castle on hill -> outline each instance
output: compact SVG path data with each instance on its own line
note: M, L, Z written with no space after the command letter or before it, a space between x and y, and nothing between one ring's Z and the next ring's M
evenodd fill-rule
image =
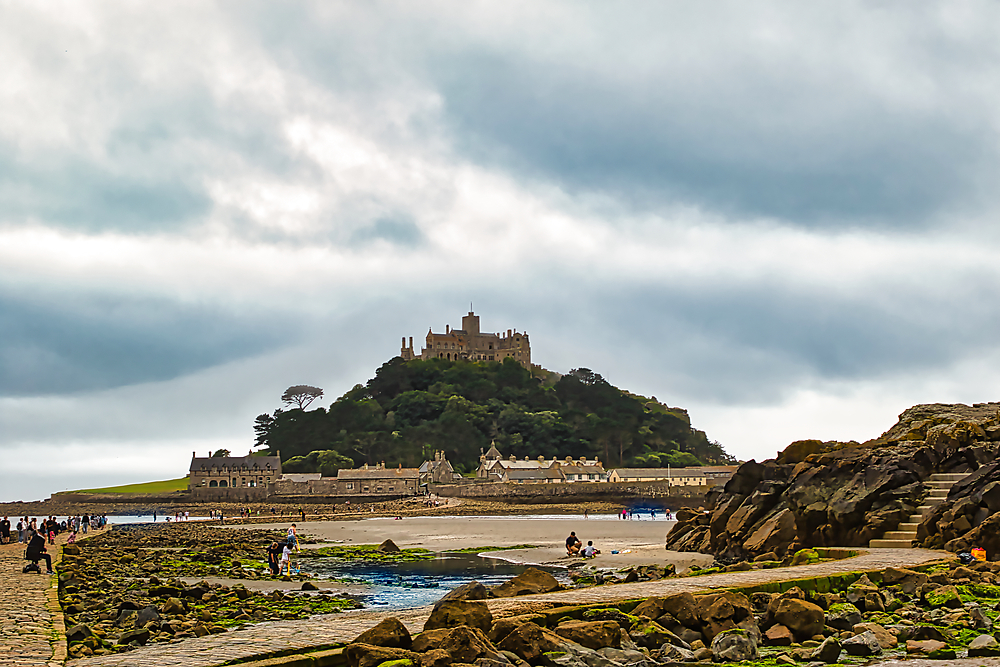
M462 320L462 329L452 329L448 324L444 333L435 333L429 328L425 341L425 346L419 354L415 353L412 336L407 344L406 336L402 338L401 356L404 360L442 358L450 360L485 361L502 361L506 358L511 357L526 368L531 369L531 355L528 334L510 329L505 333L485 333L480 331L480 318L471 311Z

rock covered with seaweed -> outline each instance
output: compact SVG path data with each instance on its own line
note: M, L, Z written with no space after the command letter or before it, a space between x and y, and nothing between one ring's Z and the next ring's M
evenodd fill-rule
M678 511L678 522L667 536L666 547L671 550L707 552L727 560L742 560L770 554L781 557L805 547L844 546L867 546L871 539L878 538L913 514L930 492L926 482L932 473L947 472L973 473L994 460L1000 447L1000 403L985 403L968 406L960 404L921 404L904 411L895 425L879 437L864 443L808 440L792 443L773 460L744 462L724 487L711 490L704 509ZM962 510L981 524L993 515L979 511L990 504L978 504L975 511L963 505ZM927 539L933 534L930 524L925 529ZM958 494L963 487L957 484L953 493ZM1000 485L989 492L1000 494Z

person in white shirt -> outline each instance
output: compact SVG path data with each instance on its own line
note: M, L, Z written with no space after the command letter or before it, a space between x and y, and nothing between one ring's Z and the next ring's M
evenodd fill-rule
M279 569L279 574L290 574L289 560L291 554L291 550L290 546L286 543L282 551Z
M593 546L593 541L588 541L587 546L583 548L582 553L583 558L593 558L601 552Z

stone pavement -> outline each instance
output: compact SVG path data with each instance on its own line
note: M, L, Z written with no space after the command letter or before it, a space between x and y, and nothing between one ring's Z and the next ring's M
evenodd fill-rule
M66 658L65 630L57 596L57 581L55 577L43 574L22 574L25 545L16 543L8 545L0 545L0 577L5 584L0 597L0 667L27 667L63 665ZM47 546L54 566L61 553L61 545ZM44 560L40 565L44 569Z
M265 622L227 633L144 647L121 654L71 660L68 664L75 667L207 667L229 661L274 653L279 651L302 650L349 641L384 618L395 616L412 632L420 631L431 607L423 607L401 611L356 611L292 621ZM713 574L696 577L632 583L563 591L550 594L491 600L489 605L495 617L505 617L553 606L598 603L666 595L684 591L699 592L720 588L746 586L857 571L873 571L891 567L913 567L949 556L946 552L917 549L870 549L855 558L789 568Z

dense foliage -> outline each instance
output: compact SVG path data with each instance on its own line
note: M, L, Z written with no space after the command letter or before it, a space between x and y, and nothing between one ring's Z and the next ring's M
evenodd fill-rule
M564 376L537 370L533 374L510 358L502 362L472 362L437 359L406 361L398 357L384 364L366 385L357 385L327 408L276 410L273 415L263 414L256 419L257 446L274 456L277 452L297 470L318 470L319 461L343 463L336 455L347 456L357 464L385 462L387 466L415 467L442 449L457 471L471 472L478 466L480 452L493 442L505 456L558 458L587 456L600 458L605 466L654 467L728 463L734 461L717 442L710 442L702 431L692 429L686 411L622 391L588 369L577 369Z

